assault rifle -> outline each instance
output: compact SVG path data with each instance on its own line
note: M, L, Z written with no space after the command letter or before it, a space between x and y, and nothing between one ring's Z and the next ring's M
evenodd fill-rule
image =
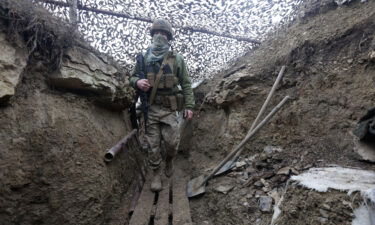
M148 116L148 111L149 107L148 100L148 95L147 93L142 91L142 90L137 89L137 100L139 96L140 97L141 103L141 111L143 112L144 118L145 130L147 129L146 126L147 126ZM142 53L139 53L136 58L139 73L138 76L141 79L148 79L146 78L145 69L145 65L144 58Z

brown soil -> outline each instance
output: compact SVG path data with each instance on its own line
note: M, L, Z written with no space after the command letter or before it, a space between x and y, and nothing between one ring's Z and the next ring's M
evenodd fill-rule
M114 224L119 217L126 222L130 203L132 199L134 187L137 183L140 169L143 165L141 154L134 145L129 145L109 164L104 163L104 153L132 130L128 112L112 111L97 105L95 97L86 93L75 93L59 90L47 84L47 75L59 65L63 50L73 44L82 44L80 39L70 32L69 27L42 9L34 8L30 1L6 1L0 3L0 32L6 35L6 39L15 45L22 43L29 55L27 65L21 76L22 80L16 88L16 93L7 104L0 106L0 225L21 224ZM117 209L124 209L119 215Z
M253 140L248 143L242 157L249 158L257 154L255 162L236 172L217 178L210 182L205 195L191 201L193 221L197 224L270 224L271 214L261 213L255 192L263 189L252 185L243 188L244 171L255 174L267 171L275 173L280 167L291 166L301 173L304 169L314 166L326 166L334 164L374 170L375 166L361 161L353 151L353 137L351 133L360 117L374 104L375 94L375 64L369 58L369 53L375 50L375 2L362 3L356 1L340 7L329 5L322 10L315 10L313 5L311 11L305 11L304 17L298 20L294 25L278 34L252 53L239 60L234 67L247 66L238 72L246 75L238 80L235 73L224 79L219 78L199 90L202 94L211 88L208 99L194 124L190 155L193 177L203 173L212 168L231 151L233 147L241 141L261 107L282 65L286 65L287 69L282 82L268 108L276 105L286 94L293 98ZM265 146L277 146L283 149L278 161L262 156ZM284 224L318 224L312 216L299 211L297 217L299 222L287 222ZM286 179L265 178L273 190L279 190L285 187ZM213 191L214 187L223 182L235 186L227 195ZM291 190L292 195L299 195L298 188ZM290 204L301 201L300 197L296 197ZM330 200L336 195L328 195ZM332 224L340 224L337 219ZM224 72L220 77L226 77Z
M0 155L1 165L0 176L1 180L0 191L0 224L4 225L15 224L106 224L111 220L113 209L130 201L132 192L132 181L138 178L136 158L137 152L125 152L110 164L105 164L103 159L104 153L131 130L127 116L119 112L112 112L94 105L90 100L77 95L51 90L42 78L44 75L29 69L24 75L23 84L17 89L17 95L12 100L12 105L0 109Z
M357 193L351 196L346 193L333 190L323 193L316 192L300 187L292 186L284 196L284 201L289 203L284 205L281 209L284 213L280 216L278 224L282 225L295 224L299 225L306 224L336 224L351 225L353 218L353 208L357 208L362 200L360 194Z
M335 164L373 170L375 166L361 161L353 151L353 138L351 133L360 117L375 103L375 62L368 56L375 48L375 1L362 3L358 0L339 7L328 1L310 1L294 25L280 31L254 51L237 61L232 69L241 68L236 72L225 71L204 85L197 91L198 103L203 103L203 96L208 93L206 102L188 129L192 134L183 145L183 152L175 163L195 177L210 170L219 162L242 140L266 97L282 65L286 65L287 69L281 84L271 102L268 110L288 94L292 99L253 140L247 144L241 158L245 164L231 172L211 180L207 186L205 195L190 200L193 223L199 225L209 225L270 224L273 211L263 212L259 210L259 197L286 191L283 199L289 204L281 206L284 213L280 218L280 224L321 224L326 212L330 219L326 224L347 224L352 218L350 208L359 204L344 193L337 192L317 193L295 185L287 185L289 177L314 166L326 166ZM110 164L103 163L103 153L131 130L128 112L111 111L96 105L87 93L71 93L48 86L44 76L51 68L42 66L47 62L44 57L41 63L30 61L14 96L9 105L0 107L0 224L126 224L129 206L139 173L143 155L134 148L122 153ZM279 147L282 152L264 153L267 146ZM219 187L230 187L227 193L221 193ZM61 49L51 59L55 64ZM286 174L279 172L286 168L290 168ZM352 205L340 204L352 201Z

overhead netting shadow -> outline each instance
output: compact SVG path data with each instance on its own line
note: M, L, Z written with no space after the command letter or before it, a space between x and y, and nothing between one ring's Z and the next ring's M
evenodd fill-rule
M181 53L186 60L190 73L191 78L195 81L211 77L219 71L228 67L233 60L249 51L278 27L289 23L294 19L296 8L303 0L205 0L174 0L164 1L146 0L142 1L130 0L78 0L78 28L88 42L100 51L110 55L130 71L133 67L136 54L144 50L150 43L149 29L154 18L164 18L170 21L175 31L175 38L172 44L173 49ZM69 20L69 12L70 0L31 0L37 4L42 5L57 16Z

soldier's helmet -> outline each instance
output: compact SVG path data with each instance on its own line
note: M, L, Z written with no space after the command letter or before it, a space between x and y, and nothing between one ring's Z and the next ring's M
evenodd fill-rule
M172 40L173 38L173 32L171 24L166 20L164 19L155 19L153 23L150 32L151 36L153 36L155 32L155 31L159 30L167 32L168 40Z

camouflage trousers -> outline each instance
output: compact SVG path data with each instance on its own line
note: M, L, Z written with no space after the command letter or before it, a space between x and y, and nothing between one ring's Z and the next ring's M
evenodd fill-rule
M177 148L180 141L180 136L178 126L178 118L175 111L172 110L159 105L153 105L149 108L148 117L147 131L145 136L149 146L148 155L148 160L149 166L153 169L158 169L162 161L162 143L164 143L165 151L165 155L168 157L174 157L177 153Z

